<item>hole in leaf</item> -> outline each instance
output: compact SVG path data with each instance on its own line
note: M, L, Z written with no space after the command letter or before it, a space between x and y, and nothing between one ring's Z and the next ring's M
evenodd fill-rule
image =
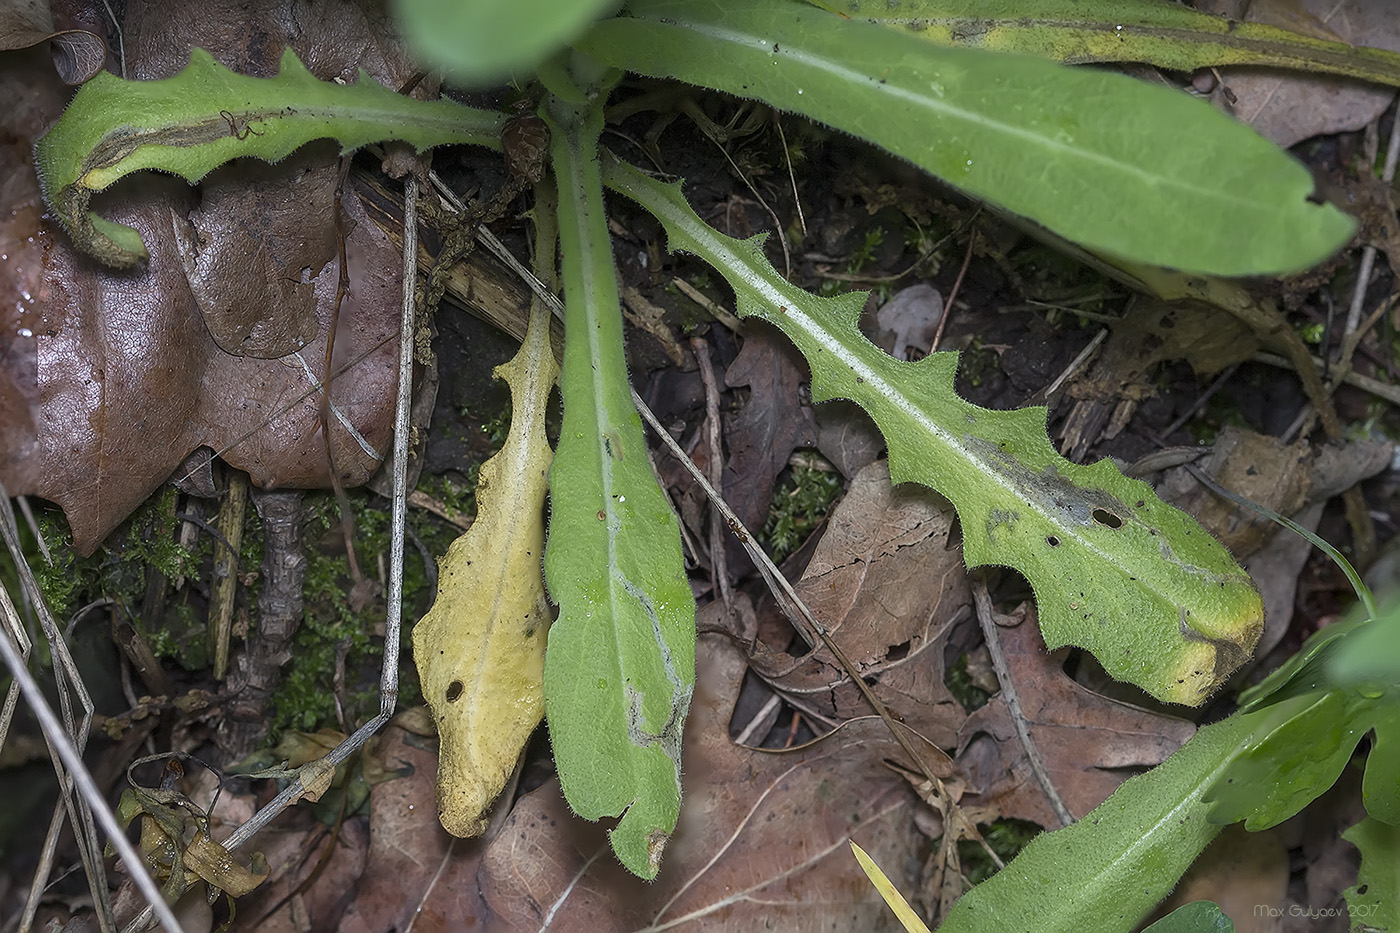
M1057 536L1051 535L1052 536L1047 536L1046 541L1049 546L1054 547L1058 547L1060 544L1060 540Z
M454 680L448 686L446 693L446 698L448 702L454 702L460 698L464 690L464 686L460 680Z
M1113 513L1101 508L1095 508L1092 513L1093 520L1098 523L1114 529L1121 527L1122 523L1122 519Z
M907 640L900 644L891 646L887 652L886 656L886 660L891 662L895 661L902 660L908 656L911 645L911 641Z

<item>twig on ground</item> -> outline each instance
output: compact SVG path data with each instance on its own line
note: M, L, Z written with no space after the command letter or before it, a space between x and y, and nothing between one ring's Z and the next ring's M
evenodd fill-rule
M969 266L975 243L977 229L974 225L969 234L969 240L962 265L944 304L944 312L940 317L934 337L930 347L930 355L938 350L947 322L954 308L954 304Z
M737 317L710 299L683 278L679 277L673 277L672 282L681 292L712 315L719 322L736 334L741 331L742 325Z
M1226 367L1205 391L1201 393L1187 410L1160 433L1163 438L1168 438L1192 419L1217 392L1225 385L1238 369L1240 364L1236 363Z
M222 540L215 544L210 598L209 627L214 650L213 677L221 682L228 673L229 651L235 598L238 580L237 568L249 493L248 475L237 469L229 472L228 488L219 512L218 524Z
M1345 326L1343 346L1338 355L1338 363L1348 367L1355 344L1347 344L1354 333L1363 333L1370 328L1360 328L1360 320L1366 292L1370 282L1377 251L1376 246L1367 244L1363 250L1359 270ZM1388 185L1393 181L1400 156L1400 113L1394 122L1380 181Z
M784 153L785 161L788 172L800 229L804 238L808 235L808 231L795 176L795 172L785 134L781 121L781 115L775 110L773 116L773 122L778 131Z
M1347 372L1342 381L1394 405L1400 406L1400 387L1356 372ZM1250 360L1279 368L1293 370L1295 365L1291 361L1277 355L1264 352L1257 352L1251 355ZM1321 360L1313 358L1316 369L1320 372L1323 365ZM1388 306L1389 302L1381 308Z
M719 406L719 391L707 341L701 337L691 337L690 346L697 361L705 395L706 415L704 425L708 450L707 473L717 495L722 496L723 455ZM727 562L723 517L717 507L712 502L709 535L712 580L726 610L732 612L733 594Z
M1016 688L1002 649L989 594L984 581L974 576L970 582L978 619L992 660L1007 710L1032 771L1063 827L1075 823L1075 818L1064 802L1050 777L1042 757L1029 731L1029 724L1021 709Z
M103 863L103 850L94 824L99 823L127 866L135 885L154 907L168 930L181 930L136 850L127 839L82 759L94 710L82 680L21 549L16 522L7 491L0 484L0 532L15 563L21 583L37 613L51 651L62 721L27 668L25 642L18 637L22 626L8 592L0 605L6 617L5 635L0 637L0 654L39 723L52 757L61 793L60 804L72 824L101 929L114 930L115 923ZM30 891L20 925L31 925L45 887L62 822L56 811ZM70 692L77 696L84 712L80 725L74 721Z
M1044 388L1033 394L1026 404L1047 404L1063 385L1085 368L1105 342L1109 334L1109 328L1102 328L1056 378Z

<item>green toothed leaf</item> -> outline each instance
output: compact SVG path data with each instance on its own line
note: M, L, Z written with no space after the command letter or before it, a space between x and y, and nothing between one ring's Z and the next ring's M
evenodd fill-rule
M79 248L111 266L130 267L146 259L146 250L135 229L104 220L87 209L91 196L133 172L152 168L175 173L193 183L231 159L250 156L274 163L313 139L336 138L346 152L375 141L403 140L420 150L441 144L466 142L500 148L499 134L507 116L469 108L451 101L421 101L400 95L378 84L362 72L355 86L317 80L288 48L283 55L279 75L272 79L240 75L221 66L207 50L193 49L189 65L173 78L132 82L103 71L82 86L58 123L35 144L35 161L46 200Z
M804 354L811 368L813 401L847 397L867 409L882 431L889 446L892 481L916 481L939 491L957 506L967 565L997 564L1015 568L1029 579L1037 597L1042 631L1049 648L1075 644L1092 652L1109 673L1169 702L1199 704L1247 658L1262 630L1262 602L1250 579L1221 545L1186 514L1163 503L1146 483L1124 477L1109 460L1081 466L1062 459L1048 442L1044 407L1001 412L984 409L957 397L953 385L958 354L943 351L916 362L895 360L863 337L855 326L865 295L820 299L784 281L764 258L757 237L742 241L727 237L701 221L681 196L679 185L664 185L615 160L608 165L607 183L640 203L664 224L671 249L693 253L719 270L735 289L739 315L758 317L780 328Z

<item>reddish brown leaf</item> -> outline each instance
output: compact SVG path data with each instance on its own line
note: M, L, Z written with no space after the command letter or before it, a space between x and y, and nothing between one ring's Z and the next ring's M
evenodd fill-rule
M725 426L725 445L730 453L724 475L725 498L744 524L755 530L763 525L773 493L774 479L783 471L794 448L814 444L818 433L809 407L798 405L798 387L807 378L798 355L781 336L763 327L746 336L743 347L723 376L728 386L751 386L751 399Z
M32 140L23 132L0 132L0 202L6 209L0 212L0 479L12 492L32 484L38 476L36 423L38 408L38 344L39 316L34 298L41 290L47 240L41 235L41 220L44 209L32 171ZM0 70L0 98L8 102L0 119L0 128L39 125L61 109L67 93L57 81L40 79L46 67L41 50L9 53L10 67Z
M955 513L945 499L920 486L891 487L887 461L876 461L860 471L835 511L796 590L848 657L894 715L939 747L952 748L965 713L943 684L944 629L970 602L961 550L948 544ZM754 660L755 669L797 706L836 721L873 714L868 703L826 648L802 658L760 650Z
M323 487L331 484L317 385L323 378L338 274L330 200L335 183L334 148L310 148L277 167L254 163L229 167L211 176L198 211L199 192L164 176L130 179L99 200L104 215L139 228L152 256L146 268L116 274L73 254L63 233L35 224L39 201L28 157L30 142L58 116L64 92L36 60L7 98L26 101L0 115L7 137L20 141L3 153L5 203L19 205L0 235L20 248L5 251L3 291L19 296L0 311L0 478L12 493L40 494L65 508L79 553L88 553L198 446L209 446L263 487ZM198 10L172 2L128 4L126 27L128 62L133 77L163 77L182 68L193 45L211 49L228 64L254 74L270 73L287 43L319 77L353 76L359 65L392 85L405 81L411 69L384 29L382 9L326 2L307 7L276 0L253 5L225 1ZM350 194L342 200L350 288L338 316L329 421L332 464L343 486L360 484L377 469L390 439L399 307L399 254Z
M1084 815L1104 800L1127 777L1160 763L1196 731L1193 724L1103 697L1074 682L1061 668L1069 649L1047 654L1031 604L1027 603L1021 623L997 629L1030 734L1062 799L1076 818ZM1059 824L1032 772L1001 695L968 717L962 728L958 764L977 793L962 800L969 806L995 804L1003 816L1024 819L1051 828Z
M380 933L387 930L406 930L410 923L416 933L450 933L476 926L484 912L476 881L482 846L480 840L461 840L448 835L438 822L435 783L438 759L435 740L408 731L396 720L377 741L373 751L386 768L406 771L406 775L374 785L371 795L369 863L337 928L342 933Z
M482 893L495 916L488 929L539 929L548 915L552 932L656 929L668 924L704 930L805 929L895 930L898 925L861 872L846 844L853 836L904 890L909 890L908 864L916 851L915 802L902 784L881 762L900 753L881 722L868 720L856 723L803 750L785 754L758 753L732 744L728 732L730 715L746 665L742 655L722 636L706 635L697 647L697 688L685 737L684 769L686 793L680 824L669 844L659 880L648 885L625 873L610 853L602 826L580 822L569 813L554 781L520 801L482 862Z

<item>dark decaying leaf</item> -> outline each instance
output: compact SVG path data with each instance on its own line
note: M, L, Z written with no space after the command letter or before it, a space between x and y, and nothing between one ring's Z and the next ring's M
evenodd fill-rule
M752 391L749 402L733 417L725 421L725 446L729 454L724 471L725 498L748 528L761 528L771 500L775 478L784 470L793 449L815 443L817 434L811 408L797 405L799 387L807 378L799 357L787 342L772 331L757 328L745 338L742 350L725 371L724 378L729 387L746 386Z
M248 160L232 163L207 176L200 186L202 202L187 218L172 215L172 228L189 285L210 335L219 348L230 355L275 359L301 350L317 336L316 290L334 286L337 277L334 194L337 175L334 144L327 141L301 149L275 167Z
M16 144L3 152L5 203L19 206L0 234L19 248L7 253L4 287L19 295L0 312L0 415L0 478L12 493L39 494L66 509L78 551L89 552L199 445L209 446L263 487L321 487L331 485L316 385L323 379L338 274L331 198L336 180L334 149L313 147L275 167L257 163L227 167L200 191L165 178L129 179L107 195L102 209L139 228L152 253L147 267L118 275L74 254L64 234L40 222L37 190L27 159L30 142L58 117L63 90L36 62L23 74L5 73L24 88L5 97L26 102L1 116ZM412 72L376 4L296 4L272 0L248 6L227 0L198 10L170 3L129 3L125 31L130 75L147 78L168 76L186 64L191 47L207 47L229 66L254 74L272 73L287 43L320 78L353 76L361 65L385 84L401 85ZM350 288L338 315L329 421L334 468L344 486L360 484L376 471L388 446L397 353L400 256L348 191L342 203Z
M1062 669L1067 650L1047 654L1036 627L1033 606L1027 602L1021 623L997 629L1031 737L1061 798L1077 818L1101 803L1123 780L1160 763L1196 732L1193 724L1101 696L1074 682ZM963 801L967 805L996 804L1004 817L1025 819L1050 828L1059 824L1031 770L1002 696L971 714L963 725L958 760L978 794Z
M848 842L853 836L905 891L913 880L906 874L916 847L913 797L882 762L901 756L885 726L876 719L856 723L803 750L785 754L756 753L731 743L728 728L734 700L747 665L741 653L724 636L702 635L697 646L697 686L685 737L686 800L680 823L667 848L667 866L655 883L642 888L613 859L602 827L574 820L553 781L520 801L484 857L480 879L482 894L497 918L487 929L538 929L546 913L553 911L550 931L595 933L668 927L741 931L759 928L896 930L896 923L851 856Z
M0 51L10 51L35 47L47 41L52 44L51 66L66 84L77 85L88 79L103 67L106 56L105 44L98 34L85 28L57 28L48 0L3 0L0 4ZM99 23L81 24L99 29Z
M891 487L887 461L876 461L856 474L844 499L831 514L827 528L796 590L894 715L940 748L953 748L965 712L945 687L943 656L947 628L971 602L960 548L949 544L954 519L952 507L936 493L918 486ZM796 707L835 721L871 714L867 701L825 648L801 658L760 648L752 662L758 672Z

